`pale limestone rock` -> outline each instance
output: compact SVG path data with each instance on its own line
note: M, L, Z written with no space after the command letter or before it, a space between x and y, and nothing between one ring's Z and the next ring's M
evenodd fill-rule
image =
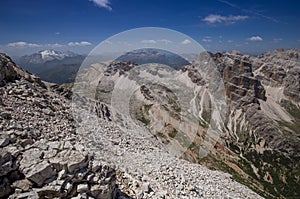
M82 193L87 192L89 188L88 185L89 184L79 184L77 187L77 191L78 193Z
M13 183L12 187L21 189L21 190L25 192L29 190L32 186L32 183L27 179L22 179L24 180L19 180Z

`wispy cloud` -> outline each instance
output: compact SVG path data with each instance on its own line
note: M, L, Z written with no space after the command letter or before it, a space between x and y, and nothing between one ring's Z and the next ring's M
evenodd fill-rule
M60 48L65 46L65 45L57 43L53 43L55 44L50 44L44 45L51 48Z
M186 39L182 41L181 44L186 45L191 43L192 42L188 39Z
M228 1L224 0L218 0L218 1L227 5L233 8L235 8L242 11L246 13L249 13L255 15L259 17L264 18L266 19L274 22L276 23L280 22L278 20L272 17L268 16L265 15L257 11L248 9L241 8L241 7Z
M80 41L82 42L70 42L69 41L68 46L88 46L93 45L89 42L85 41Z
M65 46L66 45L57 43L49 44L43 44L29 43L22 41L17 42L9 43L5 46L13 48L39 48L43 47L52 48L60 48Z
M56 35L60 35L62 33L58 32L53 33Z
M259 36L253 36L249 38L247 38L247 40L252 41L263 41L263 38Z
M33 43L28 43L23 41L19 41L19 42L8 43L7 46L8 47L15 47L19 48L30 47L41 47L41 45Z
M148 44L156 44L157 43L156 40L142 40L141 43Z
M209 36L207 36L203 38L202 41L205 42L212 42L212 38Z
M278 43L282 41L284 39L280 38L274 38L272 41L272 43Z
M98 5L97 6L105 8L110 11L112 10L112 7L110 5L110 0L88 0L94 2L94 4Z
M202 20L210 24L222 23L231 24L232 24L238 21L244 20L249 18L249 16L236 15L236 16L231 15L227 16L224 16L216 14L211 14L207 16Z
M109 45L113 44L111 41L107 40L106 40L102 43Z
M153 44L162 43L167 44L172 43L172 41L165 39L162 39L158 40L142 40L141 43L148 44Z
M172 41L165 39L160 39L162 40L157 40L158 42L167 44L172 43L174 43Z
M54 43L44 44L30 43L23 41L17 41L19 42L14 42L6 44L6 47L13 48L47 48L60 48L70 46L70 47L83 46L88 46L92 45L91 43L86 41L76 42L70 42L67 44Z

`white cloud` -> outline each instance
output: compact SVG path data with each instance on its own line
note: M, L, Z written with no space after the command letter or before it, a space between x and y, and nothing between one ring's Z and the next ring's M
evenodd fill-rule
M148 44L155 44L158 42L155 40L142 40L141 43Z
M142 40L141 43L148 44L153 44L162 43L167 44L172 43L172 41L165 39L162 39L158 40Z
M85 41L80 41L82 42L70 42L69 41L68 46L86 46L93 45L89 42Z
M54 34L56 35L60 35L60 32L55 32Z
M160 39L162 40L157 40L157 42L167 44L172 43L172 41L165 39Z
M263 38L259 36L253 36L251 37L246 40L255 41L263 41Z
M32 43L29 43L22 41L18 42L8 43L7 46L10 47L14 47L18 48L27 47L41 47L41 45Z
M280 38L275 38L271 41L274 43L277 43L282 41L284 39Z
M106 8L106 9L111 11L112 9L112 7L110 5L110 0L88 0L94 2L97 6L101 7Z
M185 40L181 42L181 44L186 45L191 43L191 41L187 39L185 39Z
M207 16L202 20L210 24L221 23L232 24L238 21L244 20L249 18L249 16L236 15L236 16L231 15L229 16L224 16L216 14L211 14Z
M207 36L203 38L202 41L205 42L212 42L212 40L210 36Z
M233 40L227 40L228 43L233 43Z
M29 43L22 41L18 42L16 42L10 43L6 45L7 47L16 48L38 48L42 47L53 48L57 48L64 47L65 45L57 43L51 44L41 44Z

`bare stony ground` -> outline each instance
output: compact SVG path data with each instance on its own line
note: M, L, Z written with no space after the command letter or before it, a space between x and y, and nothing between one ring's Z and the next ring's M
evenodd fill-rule
M158 142L155 137L139 138L135 135L121 131L112 123L107 123L99 120L100 124L98 129L95 133L89 132L83 137L87 140L87 148L95 154L96 159L100 158L100 161L109 160L111 164L117 166L117 183L120 190L133 198L262 198L244 186L234 181L230 175L222 172L209 170L205 167L198 164L193 164L187 161L177 158L171 154L165 149L163 144ZM97 147L93 144L94 140L98 143Z
M155 137L144 138L122 131L105 118L91 118L91 126L84 124L78 127L72 115L71 103L68 91L41 81L36 77L25 72L16 66L7 56L0 54L0 94L0 198L140 198L261 198L248 188L232 180L229 174L210 170L203 166L185 161L172 156ZM95 125L94 121L98 122L96 127Z

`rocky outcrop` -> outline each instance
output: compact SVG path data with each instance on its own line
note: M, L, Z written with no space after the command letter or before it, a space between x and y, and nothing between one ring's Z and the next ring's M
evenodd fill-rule
M0 86L3 86L5 83L13 81L19 78L19 77L18 73L14 70L14 64L10 58L4 54L2 54L0 53Z
M119 61L115 61L110 64L109 65L106 70L104 74L107 76L116 74L118 71L119 75L123 75L125 72L130 70L134 67L138 65L137 64L133 62L129 61L128 62L126 61L123 62Z
M1 179L3 179L1 186L1 198L10 195L10 198L14 198L33 197L37 198L54 197L64 198L77 197L84 197L89 196L93 198L110 198L114 195L116 180L116 175L115 170L98 161L94 161L92 156L84 150L84 146L77 143L75 144L70 141L55 141L49 142L42 139L26 146L24 150L19 150L18 145L11 144L2 149L1 154Z
M259 103L257 99L266 100L265 91L263 87L260 82L256 79L254 77L252 69L252 65L249 59L249 56L244 56L236 54L217 54L212 56L221 73L225 85L226 93L227 97L238 106L241 106L253 103Z
M255 64L256 73L256 77L262 81L266 85L274 87L283 87L284 91L284 95L285 95L295 102L299 103L300 99L299 94L300 85L299 80L300 75L299 56L299 49L293 50L276 50L276 51L263 54L259 59L252 59Z

